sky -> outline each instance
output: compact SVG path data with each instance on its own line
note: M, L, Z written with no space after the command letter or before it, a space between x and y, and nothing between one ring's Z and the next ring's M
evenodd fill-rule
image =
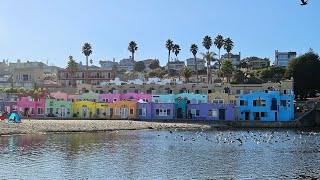
M300 56L311 48L320 53L320 0L309 0L308 6L300 6L300 0L158 0L49 0L30 0L26 1L16 0L1 0L0 11L0 60L7 59L12 63L19 59L23 61L40 61L62 67L66 66L70 54L78 61L85 62L85 57L80 50L85 42L91 43L93 54L88 58L93 60L93 64L98 65L100 60L110 60L114 58L117 62L124 58L128 58L131 54L127 49L129 42L133 40L138 44L138 50L135 54L135 60L143 60L149 58L158 58L162 67L167 62L168 52L165 46L166 39L171 39L181 47L181 52L178 56L179 60L184 60L192 56L189 50L192 43L198 44L199 52L205 52L202 42L204 36L209 35L213 39L219 34L232 39L234 43L233 53L241 52L241 58L253 56L266 57L274 61L274 50L285 51L296 51ZM212 51L217 52L217 48L211 47Z

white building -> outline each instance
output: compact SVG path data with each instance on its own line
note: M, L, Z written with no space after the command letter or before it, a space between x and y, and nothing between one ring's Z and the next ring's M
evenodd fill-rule
M238 53L240 54L234 54L230 53L230 60L232 61L232 65L235 67L239 65L240 64L241 56L241 52ZM222 54L221 59L222 61L225 60L229 59L228 58L228 53L227 53L223 55Z
M295 52L280 52L277 50L275 50L275 58L274 65L277 66L284 66L284 67L288 66L289 61L295 58L296 58L297 53Z

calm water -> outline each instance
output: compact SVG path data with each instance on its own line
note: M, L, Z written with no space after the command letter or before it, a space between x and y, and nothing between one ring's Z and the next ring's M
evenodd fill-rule
M308 130L304 131L298 130L280 130L274 131L261 129L252 131L242 130L181 131L124 131L97 133L79 133L57 134L25 135L4 136L0 137L0 157L1 161L0 179L206 179L210 178L215 179L286 179L320 177L320 130Z

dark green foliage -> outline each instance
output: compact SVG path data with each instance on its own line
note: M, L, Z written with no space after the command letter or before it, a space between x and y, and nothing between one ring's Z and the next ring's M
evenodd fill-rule
M267 81L276 82L282 80L280 79L284 79L284 77L286 69L285 67L274 66L270 66L272 67L266 68L261 70L259 74L260 79L264 80L265 82Z
M157 58L156 60L152 62L149 66L150 69L153 69L160 68L159 60Z
M294 79L294 90L296 95L300 95L300 97L309 97L314 96L315 92L320 89L320 64L319 55L314 52L311 49L309 52L290 61L286 70L285 75L286 78L290 78L293 77Z
M232 83L240 84L244 82L244 78L245 74L239 69L236 69L233 73L232 79Z

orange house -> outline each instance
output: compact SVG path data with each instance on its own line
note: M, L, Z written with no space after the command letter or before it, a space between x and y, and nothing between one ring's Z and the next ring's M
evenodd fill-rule
M136 118L137 104L137 102L127 101L115 101L117 102L110 103L106 103L105 106L105 112L106 118L115 119L132 119Z

